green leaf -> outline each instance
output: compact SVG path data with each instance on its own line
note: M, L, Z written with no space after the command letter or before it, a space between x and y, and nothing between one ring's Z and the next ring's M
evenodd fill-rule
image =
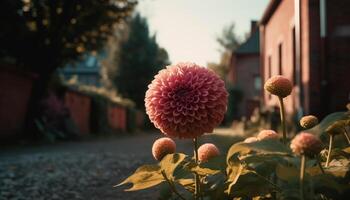
M164 157L160 162L159 165L162 171L164 171L167 177L171 180L175 179L174 178L174 172L175 170L179 165L187 156L187 155L180 153L175 153L173 154L169 154Z
M290 149L283 144L277 140L269 139L265 140L259 141L258 142L248 143L240 142L233 145L231 147L228 152L227 157L227 161L228 165L229 163L234 161L238 155L243 156L247 154L276 155L290 155L291 153Z
M191 171L196 173L201 176L205 176L219 174L217 173L223 172L224 174L226 167L226 163L225 161L226 157L224 156L218 156L216 157L211 159L206 162L202 163L198 165L192 165L190 169Z
M228 190L229 194L235 197L253 197L268 194L273 190L273 188L269 182L254 172L252 171L243 169L239 175L236 181L231 183L229 186Z
M350 161L347 159L343 159L335 160L335 159L331 161L328 168L325 168L325 170L326 174L330 174L336 177L345 178L349 178L350 176Z
M179 179L175 180L176 183L181 185L187 190L191 192L194 192L195 188L195 186L194 179L189 178L185 178L183 179Z
M332 176L329 174L322 174L311 177L314 184L315 189L321 191L331 189L337 191L338 193L342 193L344 190L349 189L350 189L349 185L345 184L340 184L342 183L337 182L336 178Z
M300 173L298 169L294 167L286 166L278 164L276 168L276 174L278 178L285 181L298 180L299 178Z
M344 119L344 123L348 123L350 119L350 113L348 112L336 112L328 115L316 126L310 129L304 131L306 132L315 133L313 134L319 135L325 132L326 132L327 129L335 123L339 121L343 121Z
M160 172L161 169L160 166L156 165L144 165L140 167L131 175L122 182L114 187L123 185L128 183L132 183L134 185L130 188L125 190L126 191L134 191L149 188L159 184L165 180Z

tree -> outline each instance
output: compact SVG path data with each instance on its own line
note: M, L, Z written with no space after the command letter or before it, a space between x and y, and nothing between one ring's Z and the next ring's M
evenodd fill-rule
M236 49L241 43L241 41L237 34L235 32L235 24L233 23L225 27L224 27L220 36L216 39L217 41L220 45L222 49L222 51L232 51Z
M132 99L138 108L144 108L144 96L148 85L152 80L156 73L165 66L169 64L169 59L166 50L158 46L155 35L152 36L149 32L148 24L146 19L137 14L132 19L129 24L129 33L127 38L121 45L119 54L116 58L117 64L116 62L117 68L114 80L114 84L117 89L118 93L125 97Z
M57 68L61 67L66 63L80 58L84 53L101 48L104 44L109 35L113 32L115 26L129 16L136 4L136 0L28 0L0 0L0 61L10 61L17 66L32 72L38 75L33 88L32 97L30 101L29 119L32 119L39 115L38 103L44 95L51 76Z
M241 41L237 34L235 32L235 24L233 23L223 29L221 35L216 39L220 46L219 52L220 50L221 54L221 55L219 63L208 63L208 67L217 73L221 78L225 80L227 78L225 77L229 71L229 66L232 52L236 49L238 48L241 43Z

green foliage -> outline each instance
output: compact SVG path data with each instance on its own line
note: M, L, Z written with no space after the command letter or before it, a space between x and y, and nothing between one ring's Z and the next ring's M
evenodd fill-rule
M218 38L217 36L217 41L224 50L225 51L229 50L230 52L233 51L240 45L241 41L239 37L237 35L235 31L235 24L233 23L226 27L225 26L220 36Z
M328 115L316 126L310 129L306 130L306 132L308 132L320 135L321 134L326 133L332 125L336 124L343 127L350 123L350 112L336 112Z
M174 181L175 179L174 172L177 167L186 157L186 156L187 155L175 153L177 154L170 154L164 157L160 163L156 165L144 165L140 167L130 176L122 182L115 186L120 186L128 183L132 183L134 185L130 188L125 190L128 191L132 191L144 189L157 185L165 181L165 178L162 173L164 173L166 177L170 180Z
M129 16L137 3L135 0L114 0L110 1L90 0L79 1L77 0L30 0L26 1L18 0L2 0L0 3L1 12L0 23L1 28L0 35L0 59L11 60L20 66L24 66L37 73L42 74L50 74L58 67L69 61L75 60L85 53L93 50L97 50L103 46L109 35L113 33L114 27Z
M194 174L199 175L201 184L200 195L205 199L300 199L300 157L294 155L288 146L275 139L266 139L251 143L240 142L233 144L226 154L212 159L207 162L196 164L193 158L182 154L171 154L165 157L158 165L154 165L152 170L141 168L142 170L153 175L138 175L139 169L123 183L130 182L137 186L136 189L142 189L146 186L139 187L139 183L144 183L148 187L167 181L169 186L178 194L186 197L190 197L189 193L194 193L195 187ZM324 152L314 158L306 158L306 171L303 183L304 199L344 199L350 190L350 146L343 149L333 149L331 161L329 167L325 167L325 157ZM324 130L332 124L342 122L348 119L346 113L337 113L329 116L318 126L320 130ZM175 184L184 189L180 194L176 189ZM161 176L163 171L165 175Z
M114 84L120 94L134 101L138 108L144 108L144 95L148 86L156 73L165 66L169 64L168 55L165 49L159 47L156 41L156 37L151 35L149 31L147 20L138 14L129 22L129 33L127 38L121 45L120 50L116 57L117 69L114 78Z

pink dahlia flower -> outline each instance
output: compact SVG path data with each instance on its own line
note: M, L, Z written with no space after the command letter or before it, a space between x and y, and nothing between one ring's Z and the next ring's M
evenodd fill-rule
M159 161L161 161L163 157L169 154L175 153L176 149L176 145L174 141L170 138L164 137L159 139L158 139L153 143L152 150L152 154L155 159Z
M295 154L300 155L304 154L307 156L311 157L319 153L322 149L322 143L319 138L318 138L312 134L304 132L299 133L301 134L296 135L292 141L291 142L290 147Z
M227 108L227 101L228 94L225 88L224 82L211 70L199 66L193 63L179 63L179 64L168 66L157 74L152 82L148 87L145 98L146 111L152 123L165 134L172 137L183 138L194 138L203 134L212 132L214 128L220 124L223 118Z
M262 132L261 130L257 136L258 141L259 140L272 139L279 139L279 137L278 133L277 133L273 130L262 130Z
M282 98L286 97L291 94L292 88L293 87L292 84L289 79L285 78L284 76L278 75L270 78L266 81L263 88L272 94L278 96Z
M208 143L201 145L198 149L198 160L201 162L206 162L212 158L217 156L220 155L220 151L219 150L214 144L210 143Z
M251 143L259 141L257 137L250 137L246 138L243 142L246 143Z

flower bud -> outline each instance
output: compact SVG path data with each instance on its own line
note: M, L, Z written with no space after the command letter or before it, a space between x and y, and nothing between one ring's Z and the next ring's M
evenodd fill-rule
M286 97L291 94L292 88L293 87L292 84L289 79L285 78L284 76L278 75L270 78L265 82L264 89L271 93L272 94L282 98Z
M261 130L257 136L258 141L259 140L272 139L279 139L279 137L278 133L277 133L273 130L262 130L262 132Z
M208 143L201 145L198 149L198 160L201 162L206 162L210 159L219 155L220 155L220 151L219 150L214 144L210 143Z
M169 154L175 153L176 148L176 144L175 143L171 138L163 137L164 138L157 139L153 144L152 148L152 152L153 156L156 160L161 161L165 155Z
M322 143L319 138L318 138L312 134L304 132L301 132L301 133L295 136L291 142L290 147L295 154L300 155L305 155L311 157L312 157L319 153L322 149Z
M300 119L300 123L301 127L306 128L304 129L309 129L315 126L319 123L317 117L316 117L312 115L307 115L309 116L305 116Z

